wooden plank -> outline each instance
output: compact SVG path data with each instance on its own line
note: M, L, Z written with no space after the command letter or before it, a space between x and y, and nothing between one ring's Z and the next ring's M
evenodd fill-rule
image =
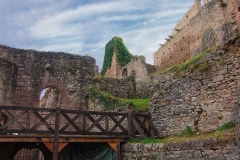
M116 153L117 151L117 142L108 142L108 144Z
M67 129L71 124L69 121L67 124L60 129L60 131L63 131ZM73 123L77 118L79 118L80 115L78 114L73 118L72 119ZM81 130L81 129L80 128L80 130Z
M153 124L152 123L150 119L149 124L151 128L151 131L152 129L154 133L157 138L159 138L159 135L157 130Z
M44 119L40 116L38 112L34 111L33 110L34 115L48 128L48 130L52 132L53 134L54 132L54 131L51 127L45 120L46 119ZM56 123L56 122L55 121L55 123Z
M97 126L100 126L99 123L104 117L104 115L102 115L99 117L98 118L92 125L87 128L86 132L89 132L92 128L96 126L104 135L105 131L101 126L100 128Z
M44 142L44 144L53 154L53 149L54 143L46 142ZM59 143L58 152L58 153L69 143L67 143L61 142L63 143Z
M53 149L54 143L44 142L44 144L49 150L50 151L53 153Z
M42 123L40 120L38 123L31 128L31 130L36 130ZM55 112L51 112L42 119L46 120L51 117L54 113Z
M67 136L63 137L59 137L59 143L77 142L113 142L126 142L130 140L128 137L106 137L82 136L83 137L74 136L68 137L70 136ZM33 137L27 136L29 137L20 136L20 135L18 136L14 136L4 137L0 137L0 142L39 142L50 143L54 143L54 137Z
M108 115L105 115L105 134L107 135L109 131L109 120Z
M109 115L109 116L115 123L115 124L110 131L110 132L113 131L118 127L125 133L127 134L128 132L121 124L121 123L126 117L127 116L123 116L119 119L121 120L117 120L113 115Z
M58 160L58 156L59 140L59 134L60 118L60 108L58 107L56 111L56 115L55 126L54 143L53 150L53 160Z
M140 127L141 127L144 132L144 133L149 134L148 130L143 126L143 125L146 121L148 117L144 117L144 119L141 123L141 120L137 119L139 118L135 116L134 119L135 119L139 126Z
M76 131L80 133L82 131L80 129L68 115L62 111L61 112L61 113L70 124L74 127Z
M93 123L95 123L95 119L94 119L89 113L84 115ZM95 125L100 131L104 133L104 129L97 123ZM86 129L86 132L88 132L88 129Z
M140 128L138 123L137 123L135 119L133 119L133 123L142 137L145 138L146 138L146 137L143 132L141 128Z
M120 142L117 142L117 147L116 156L116 160L121 160L120 147Z
M127 123L128 127L128 134L129 138L133 138L133 129L132 131L133 128L132 123L132 119L133 113L131 109L129 112L128 110L128 125Z
M27 112L26 110L21 112L14 116L13 116L6 110L4 110L4 113L10 118L4 125L0 127L0 129L4 129L14 122L16 121L17 123L18 127L21 129L25 129L20 122L17 121L16 120L18 119Z

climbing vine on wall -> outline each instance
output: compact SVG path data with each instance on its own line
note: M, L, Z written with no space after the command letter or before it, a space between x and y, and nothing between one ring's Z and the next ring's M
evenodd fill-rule
M112 59L114 53L116 53L117 58L117 62L118 62L120 66L124 66L125 65L131 60L132 56L132 55L127 49L122 39L122 38L114 36L106 45L105 48L105 53L103 65L101 73L101 75L105 75L106 71L111 67L111 63Z

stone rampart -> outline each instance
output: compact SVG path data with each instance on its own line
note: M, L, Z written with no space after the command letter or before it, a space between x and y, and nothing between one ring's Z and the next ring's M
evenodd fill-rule
M206 132L210 132L218 128L225 123L236 120L236 109L239 97L240 75L240 56L239 52L240 40L231 40L227 44L220 46L218 50L209 54L199 62L189 67L190 69L183 75L179 72L168 72L162 75L154 75L148 77L148 82L146 79L137 85L137 94L150 92L150 111L152 114L152 120L162 137L175 134L185 129L186 126L190 126L193 130L200 130Z
M195 16L190 19L188 23L181 28L175 35L160 48L154 53L154 65L156 66L156 70L159 71L167 68L179 63L183 62L187 60L194 55L214 46L215 46L227 41L234 33L237 27L236 19L233 8L232 3L229 3L225 6L222 5L223 1L216 0L212 0L212 1L203 6L199 12Z
M201 5L201 0L195 0L194 4L191 7L183 17L177 24L174 28L172 33L171 36L174 36L178 31L179 30L185 25L190 22L188 21L197 14L200 10L202 6Z

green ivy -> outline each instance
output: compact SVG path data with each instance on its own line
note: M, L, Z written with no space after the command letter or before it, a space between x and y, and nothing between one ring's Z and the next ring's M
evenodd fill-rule
M108 68L109 69L111 66L112 58L114 53L116 53L117 59L117 61L121 67L122 67L128 63L131 59L132 58L132 54L129 52L124 43L122 39L122 38L114 36L106 45L105 48L105 52L103 65L101 73L102 76L104 76Z

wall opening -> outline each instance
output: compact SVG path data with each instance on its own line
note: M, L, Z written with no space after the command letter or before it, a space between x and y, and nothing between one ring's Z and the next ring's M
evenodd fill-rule
M44 89L43 89L40 95L40 105L39 103L40 108L56 108L58 104L59 94L59 92L57 88L53 87L48 87Z
M14 160L44 160L44 158L43 153L37 148L33 149L29 149L23 148L17 152L14 157Z
M44 89L43 89L40 95L40 99L39 104L40 108L47 108L56 109L54 108L58 107L59 92L57 88L53 87L48 87ZM55 126L55 119L56 119L55 115L51 115L46 121L53 129ZM46 111L38 113L43 117L47 116L50 112L51 111ZM43 124L38 127L39 130L48 130L48 128L44 125ZM33 120L32 123L34 123ZM37 123L36 121L35 123Z
M122 78L126 78L127 76L127 68L124 68L122 74Z

